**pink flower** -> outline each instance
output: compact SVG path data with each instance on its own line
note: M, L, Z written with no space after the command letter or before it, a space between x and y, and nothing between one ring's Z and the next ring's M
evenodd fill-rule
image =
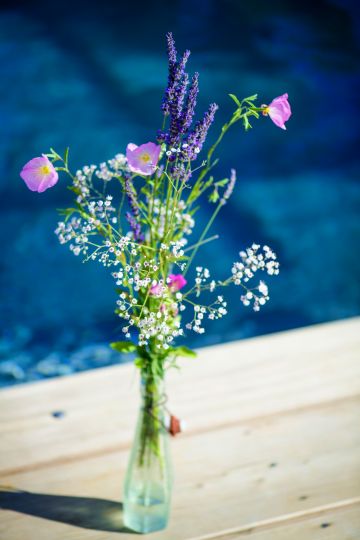
M159 296L161 295L163 291L163 286L159 283L153 284L150 288L149 294L155 296Z
M165 313L168 311L171 315L171 316L175 317L178 315L179 311L176 303L170 304L172 305L167 305L164 303L163 302L160 306L160 311L161 313Z
M126 155L129 168L132 172L147 176L153 174L156 168L159 158L161 147L152 142L148 142L148 143L138 146L132 143L129 143L126 150Z
M28 188L32 191L36 191L40 193L44 192L47 189L54 186L58 180L58 174L53 165L45 155L41 157L37 157L27 162L20 173L21 178L24 180Z
M169 288L171 292L176 292L183 288L187 283L187 282L183 275L179 274L171 274L167 277L169 277Z
M265 116L268 115L274 123L274 124L283 129L286 130L285 122L289 119L292 113L290 105L288 101L288 94L286 93L281 96L275 98L268 106L264 105L263 113Z

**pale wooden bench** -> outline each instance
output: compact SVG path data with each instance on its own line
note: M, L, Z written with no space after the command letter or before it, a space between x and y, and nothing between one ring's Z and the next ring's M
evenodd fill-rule
M151 539L186 540L193 539L236 540L360 540L360 322L358 318L202 349L198 358L184 360L181 373L169 374L168 389L171 411L187 421L188 431L171 441L176 478L171 521L167 531L152 534ZM136 418L138 401L138 381L132 364L91 371L70 377L16 387L0 391L0 508L0 540L103 540L136 538L122 527L121 488Z

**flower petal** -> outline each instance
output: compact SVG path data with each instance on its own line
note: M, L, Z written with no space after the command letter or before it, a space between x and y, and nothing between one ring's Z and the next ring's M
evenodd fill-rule
M46 156L34 158L27 163L25 165L20 173L21 178L23 179L27 186L31 191L35 191L41 193L47 189L54 186L58 180L58 174L53 165Z
M126 154L129 168L132 172L140 174L145 176L153 174L156 168L158 162L161 149L161 146L155 144L155 143L150 142L137 147L137 146L132 143L127 146Z
M286 130L285 123L290 117L292 113L290 105L288 101L288 94L286 93L274 99L267 108L268 114L273 122L279 127Z

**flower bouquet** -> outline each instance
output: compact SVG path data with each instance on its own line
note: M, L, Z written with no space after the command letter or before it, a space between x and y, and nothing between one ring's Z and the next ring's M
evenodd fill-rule
M126 526L138 532L148 532L165 528L169 515L172 481L168 444L169 433L174 435L181 430L180 420L167 414L164 378L167 369L177 366L178 356L196 356L188 347L174 344L188 332L204 333L204 321L222 318L227 312L227 304L220 291L231 284L241 290L240 301L258 311L269 299L268 288L264 281L252 281L256 273L279 274L279 263L270 247L254 244L241 252L224 280L213 279L208 268L197 265L193 284L188 283L187 274L199 249L205 244L215 240L218 236L209 236L210 229L217 215L230 199L236 184L236 172L232 168L228 178L216 179L213 173L218 160L214 158L214 152L230 128L239 121L247 131L252 120L266 115L283 130L292 112L286 94L273 100L269 105L256 106L256 94L241 100L234 94L229 94L236 108L203 161L198 160L218 107L213 102L202 117L194 123L199 76L196 72L190 80L185 70L190 51L178 56L172 34L168 33L167 40L169 67L168 81L162 104L163 122L156 141L138 145L129 142L125 155L121 153L104 163L84 167L73 174L69 167L68 148L63 156L53 150L28 162L21 171L21 176L30 190L40 193L57 184L59 171L68 175L74 198L72 206L60 211L62 218L55 231L61 244L68 244L74 255L83 257L84 261L98 261L112 272L118 297L115 312L124 322L122 330L124 339L110 345L118 352L135 354L135 365L141 373L141 405L134 442L124 484L124 521ZM187 240L193 231L200 200L214 207L208 223L194 242ZM203 292L210 301L201 300Z

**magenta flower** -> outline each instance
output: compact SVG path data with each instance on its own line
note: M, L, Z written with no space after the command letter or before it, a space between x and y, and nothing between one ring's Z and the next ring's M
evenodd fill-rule
M288 101L288 94L286 93L281 96L275 98L268 106L264 105L263 113L265 116L268 115L274 123L274 124L283 129L286 130L285 122L289 119L292 113L290 105Z
M153 284L150 288L149 294L155 296L159 296L162 294L163 290L163 288L161 284L159 283Z
M187 282L183 275L181 274L170 274L168 283L169 283L169 288L172 292L176 292L183 288L187 283Z
M126 150L126 155L129 168L132 172L147 176L153 174L156 168L159 158L161 148L162 147L151 142L138 146L132 143L129 143Z
M24 180L27 186L31 191L35 191L41 193L47 189L54 186L58 180L58 174L53 165L45 155L41 157L37 157L27 162L20 173L21 178Z

